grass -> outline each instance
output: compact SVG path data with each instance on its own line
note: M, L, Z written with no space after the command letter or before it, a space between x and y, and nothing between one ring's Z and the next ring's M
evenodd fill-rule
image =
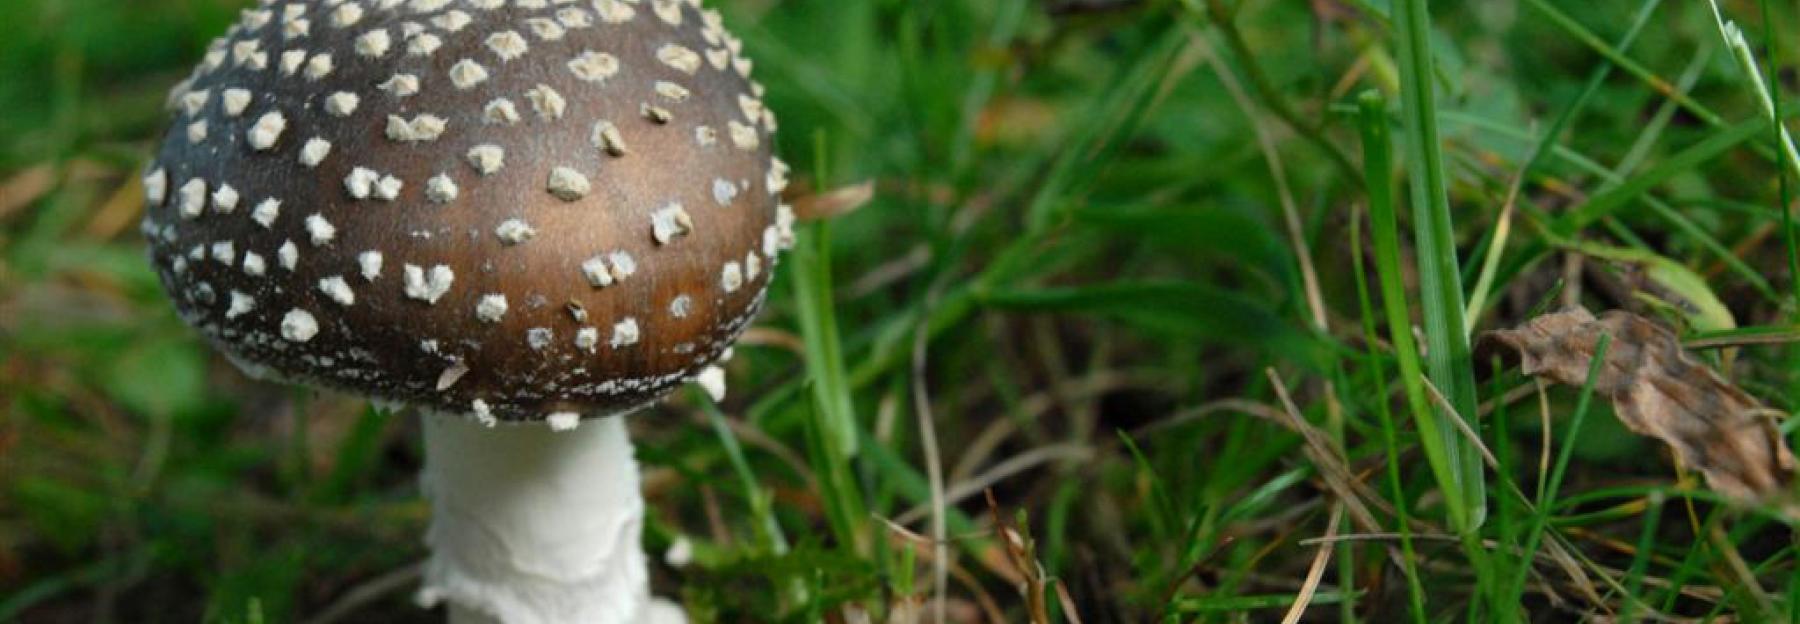
M1800 392L1791 152L1776 120L1792 117L1795 8L1781 2L1719 2L1744 39L1730 42L1709 5L1683 2L1579 3L1276 2L1268 0L717 0L755 59L799 190L875 181L874 202L831 222L806 224L754 331L728 365L731 394L717 405L691 390L633 421L648 489L654 585L701 621L853 621L845 613L944 613L953 621L1278 621L1291 610L1309 621L1644 621L1731 616L1750 622L1800 618L1800 546L1777 508L1731 506L1613 418L1606 399L1578 389L1537 390L1516 370L1470 352L1470 337L1572 302L1657 316L1758 399L1787 412ZM0 617L0 621L441 621L410 603L427 509L417 497L418 424L341 396L248 382L174 317L141 254L137 169L165 126L161 97L234 17L243 0L16 0L0 3L0 23L37 25L0 40ZM999 525L1028 533L1029 548L1010 550ZM679 543L694 556L679 567L659 556Z

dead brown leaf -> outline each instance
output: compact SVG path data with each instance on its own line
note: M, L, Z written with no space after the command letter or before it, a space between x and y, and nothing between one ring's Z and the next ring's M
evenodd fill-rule
M1482 342L1509 347L1519 358L1523 372L1575 387L1585 386L1595 350L1602 334L1612 336L1592 391L1612 400L1617 416L1631 431L1664 441L1682 464L1699 471L1710 488L1737 500L1758 501L1784 494L1794 472L1794 459L1774 422L1778 414L1684 351L1674 333L1641 316L1623 311L1609 311L1597 319L1585 309L1578 307L1540 316L1515 329L1487 332Z
M859 183L801 197L794 202L795 217L803 221L825 220L838 217L853 211L867 203L874 195L874 181L866 181Z

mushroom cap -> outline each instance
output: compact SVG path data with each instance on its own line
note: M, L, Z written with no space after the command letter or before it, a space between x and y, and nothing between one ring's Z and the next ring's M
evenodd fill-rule
M149 256L182 317L252 375L289 379L383 400L496 421L616 414L652 402L720 357L760 307L779 251L791 244L791 212L778 204L787 169L771 153L775 123L735 39L695 0L264 0L214 42L202 64L169 95L174 120L145 176Z

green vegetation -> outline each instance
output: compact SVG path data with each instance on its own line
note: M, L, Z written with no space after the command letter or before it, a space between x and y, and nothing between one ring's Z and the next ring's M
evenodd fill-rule
M952 620L1128 622L1273 622L1298 603L1310 621L1558 621L1721 617L1770 622L1800 619L1800 554L1791 510L1729 504L1652 440L1628 433L1592 388L1546 389L1476 344L1477 336L1570 304L1631 310L1666 323L1726 377L1783 413L1800 397L1800 255L1790 211L1798 160L1775 119L1792 117L1800 15L1789 3L1737 0L1719 6L1743 31L1739 45L1705 2L1330 0L709 0L743 38L782 126L779 151L793 166L797 194L873 180L876 198L856 212L804 226L756 328L728 366L731 395L719 406L690 391L633 420L651 507L646 548L692 547L689 564L654 563L654 585L701 621L849 621L846 612L931 612L942 555ZM163 98L248 0L0 0L0 187L0 622L442 621L411 604L427 507L417 496L418 422L344 397L248 381L177 320L142 255L138 169L166 127Z

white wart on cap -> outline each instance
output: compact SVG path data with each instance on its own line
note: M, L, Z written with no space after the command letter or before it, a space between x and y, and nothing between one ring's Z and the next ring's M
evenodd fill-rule
M739 42L696 0L558 2L474 0L264 0L211 46L204 62L168 98L175 118L145 178L150 256L183 317L246 368L377 398L464 414L474 408L504 420L540 420L555 412L604 415L651 402L718 359L760 307L771 272L744 269L750 257L772 264L791 234L777 207L787 171L771 154L775 118L761 102Z

